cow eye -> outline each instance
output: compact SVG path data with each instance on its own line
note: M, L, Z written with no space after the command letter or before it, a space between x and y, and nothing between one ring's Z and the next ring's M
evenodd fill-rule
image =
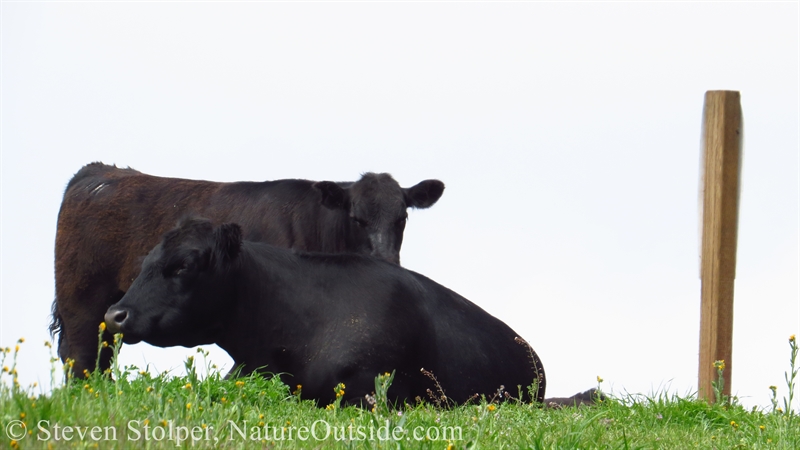
M165 270L165 274L169 277L175 277L185 275L189 271L190 263L189 261L184 261L179 264L176 264L170 267Z
M357 225L361 227L365 227L367 226L367 222L365 220L355 217L352 218Z

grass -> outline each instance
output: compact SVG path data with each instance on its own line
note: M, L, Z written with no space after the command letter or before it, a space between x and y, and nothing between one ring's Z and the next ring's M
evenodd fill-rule
M107 449L140 448L166 449L181 448L286 448L517 449L613 449L697 448L800 449L800 418L790 409L797 373L797 343L791 337L791 370L785 374L790 396L780 404L774 397L772 410L746 409L727 397L712 405L694 398L684 398L664 392L648 396L630 395L620 398L608 397L594 407L546 409L536 405L513 402L496 403L481 399L469 405L442 408L427 402L397 409L385 401L394 374L378 375L369 409L340 406L346 385L331 386L337 393L337 400L325 409L299 399L300 386L288 387L276 377L255 376L226 380L208 363L204 351L186 361L187 376L151 375L134 367L112 367L112 378L96 372L83 381L69 376L67 382L45 395L33 395L35 386L24 388L16 382L16 357L22 344L2 351L0 382L0 448L96 448ZM203 379L196 374L200 359L210 373ZM53 358L52 377L60 377Z

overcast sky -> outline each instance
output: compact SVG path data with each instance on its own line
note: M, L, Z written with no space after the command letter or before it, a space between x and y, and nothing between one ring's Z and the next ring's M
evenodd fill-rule
M605 390L648 394L663 388L681 395L696 391L700 310L698 203L701 121L706 90L740 90L745 122L734 333L733 390L747 405L769 405L770 384L786 395L783 374L789 367L788 336L800 332L798 167L798 3L789 3L174 3L64 3L2 3L2 229L0 347L25 337L18 368L21 382L48 384L47 326L54 293L53 254L57 215L66 183L86 162L99 161L162 176L226 181L292 178L348 181L367 171L390 172L405 188L431 177L445 182L445 194L431 210L411 211L401 255L403 265L453 289L508 324L532 344L546 366L549 396L566 396L593 386L601 375ZM141 344L124 348L122 362L181 374L185 348L161 349ZM230 368L228 355L216 348L212 361Z

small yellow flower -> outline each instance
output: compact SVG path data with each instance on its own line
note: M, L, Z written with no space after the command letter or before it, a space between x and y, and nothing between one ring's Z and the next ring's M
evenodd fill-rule
M20 419L25 419L26 415L26 413L22 412L20 414Z
M101 322L99 325L99 329L100 331L104 331L106 330L106 326L105 322Z
M20 337L22 338L19 338L17 342L20 343L20 344L25 342L25 338L24 337Z
M777 387L773 385L774 386L769 386L769 389L775 393L777 389Z
M17 345L15 347L15 352L18 353L20 349L20 347L21 346Z
M245 384L243 381L236 381L235 384L236 387L242 388Z
M791 343L794 343L796 340L796 336L793 334L792 334L789 339L790 344Z
M725 368L725 364L724 360L718 360L713 363L713 367L719 370L724 370Z
M491 404L487 406L487 408L490 412L495 410L496 408L494 404Z
M598 383L602 383L603 382L603 378L602 378L599 376L597 376L597 381Z
M108 342L104 341L103 341L101 345L104 348L108 348Z
M84 387L84 389L88 390L90 387L90 385L89 384L85 384Z
M187 403L186 405L186 409L189 410L191 409L192 405L192 403Z
M204 423L200 426L204 429L208 428L207 427L207 424Z
M161 422L160 420L160 424L162 427L166 427L168 424L168 422L166 420L162 420Z
M734 429L738 429L738 425L739 426L736 422L732 420L730 423L730 424Z
M326 406L326 410L331 410L335 409L335 405L334 404L330 404Z
M19 446L19 444L17 440L11 440L10 443L10 447L13 448L18 448Z
M150 386L146 388L146 392L149 393L153 391L155 389L151 386Z
M2 370L2 372L9 372L9 370L8 366L4 366Z
M258 423L258 427L262 427L266 424L262 421L259 421Z
M760 431L763 431L761 432L765 431L765 427L764 425L760 425L759 427Z
M44 343L45 347L52 348L52 345L50 341L44 341Z
M187 383L184 387L189 390L193 389L192 388L192 384L191 383Z
M226 397L222 397L220 401L222 402L220 403L224 403L223 404L227 402L227 401Z
M144 425L149 425L150 422L149 419L145 419L144 421Z

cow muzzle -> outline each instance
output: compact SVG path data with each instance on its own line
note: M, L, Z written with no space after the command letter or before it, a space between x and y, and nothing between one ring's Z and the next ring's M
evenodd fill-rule
M106 326L109 332L114 333L118 333L122 332L122 328L129 316L127 311L123 309L116 309L112 307L107 312L104 318Z

